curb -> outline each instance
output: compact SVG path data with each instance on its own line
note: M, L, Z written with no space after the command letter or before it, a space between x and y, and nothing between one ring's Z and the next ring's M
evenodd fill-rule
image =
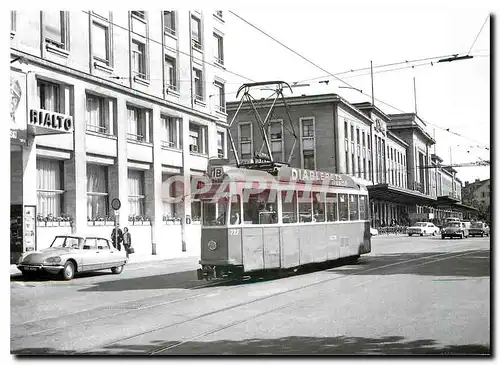
M154 257L148 257L147 259L138 261L127 262L126 266L134 266L142 264L157 262L165 262L174 264L176 262L181 263L185 263L189 261L194 261L194 260L198 261L199 257L197 256L188 256L180 258L157 257L153 256ZM20 276L23 274L17 269L16 265L11 265L11 269L10 278Z

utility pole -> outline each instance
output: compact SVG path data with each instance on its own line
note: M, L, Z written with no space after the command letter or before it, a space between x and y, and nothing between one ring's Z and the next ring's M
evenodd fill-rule
M415 114L419 114L417 112L417 104L416 87L416 80L414 75L413 79L414 87L414 100L415 110Z
M374 106L374 87L373 72L373 68L372 61L370 61L371 77L371 89L372 93L371 91L372 97L372 106Z

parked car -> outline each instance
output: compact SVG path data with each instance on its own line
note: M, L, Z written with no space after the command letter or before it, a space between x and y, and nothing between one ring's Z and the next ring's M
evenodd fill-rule
M419 236L428 235L435 235L439 234L440 230L439 227L435 226L433 223L427 222L418 222L412 226L407 229L407 232L409 236L416 235L421 235Z
M78 236L68 235L66 236L56 236L49 248L37 251L26 253L21 257L17 266L24 276L31 276L42 273L47 273L53 275L61 275L64 280L71 280L77 272L78 273L106 269L110 269L115 274L119 274L122 272L127 259L125 250L119 251L105 238L90 236Z
M370 235L373 236L378 236L379 233L378 230L372 227L370 227Z
M445 226L441 232L441 238L444 239L447 237L454 238L452 237L467 238L469 235L469 231L466 224L463 222L451 222L446 225Z
M470 227L469 230L469 235L472 236L481 236L481 237L490 235L490 229L486 223L480 222L472 222Z

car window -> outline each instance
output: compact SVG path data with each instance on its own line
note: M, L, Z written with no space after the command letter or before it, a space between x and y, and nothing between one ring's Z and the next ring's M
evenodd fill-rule
M110 248L107 240L105 239L97 239L97 241L98 249L105 250L109 250Z
M95 238L87 238L85 241L83 248L85 250L93 250L97 249L97 243Z
M66 247L77 248L79 248L81 241L81 239L73 237L67 237L65 244L66 244Z

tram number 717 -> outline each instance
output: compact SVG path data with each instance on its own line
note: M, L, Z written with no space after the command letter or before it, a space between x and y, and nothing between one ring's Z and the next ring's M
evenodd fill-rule
M239 230L237 229L230 229L229 232L230 235L233 236L237 236L239 234Z

